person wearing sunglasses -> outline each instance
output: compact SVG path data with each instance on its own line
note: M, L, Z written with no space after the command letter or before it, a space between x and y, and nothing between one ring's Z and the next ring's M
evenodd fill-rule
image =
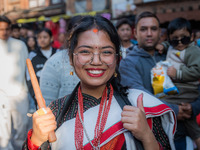
M199 94L198 85L199 87L200 71L200 58L199 60L200 53L200 49L193 41L192 30L191 25L189 21L183 18L176 18L169 23L168 27L168 31L169 47L168 47L166 60L170 62L172 66L168 68L167 73L172 79L179 91L179 94L173 95L168 95L162 99L170 103L182 105L186 105L186 103L190 103L195 101L198 98ZM196 144L198 149L200 149L200 128L197 123L195 116L194 118L190 118L183 121L181 125L183 125L186 127L186 131L189 136L194 140ZM190 105L187 106L191 107Z
M121 82L122 86L132 89L136 88L141 90L145 90L153 95L154 93L151 82L150 71L155 66L157 62L166 60L166 53L159 53L156 48L159 42L160 34L160 25L159 20L156 15L150 12L143 12L137 16L135 20L135 27L134 34L136 37L138 42L138 46L135 46L133 50L129 54L126 58L120 61L119 70L121 77ZM170 106L176 113L178 122L177 123L177 128L174 139L176 149L186 150L186 146L188 146L188 141L191 141L190 149L193 145L191 138L186 138L187 134L183 124L182 125L182 120L186 120L191 117L195 118L200 112L200 95L197 99L192 102L184 103L183 105L180 103L176 104L168 103L163 100L166 104ZM185 35L186 37L191 36L191 32L186 27L188 26L183 26L179 28L181 29L186 29L187 34L184 32L176 37L177 40L181 40ZM184 57L187 59L183 60L186 62L196 60L192 58L188 59L190 57ZM197 52L197 48L191 51L187 51L186 56L190 53ZM189 48L192 44L190 41L185 48ZM174 30L180 31L178 27ZM179 41L180 46L182 45L181 41ZM197 57L199 52L194 55ZM191 68L194 65L190 64ZM174 37L169 39L175 39ZM182 40L183 43L186 41ZM197 66L200 64L198 62ZM190 54L191 56L194 54ZM200 87L199 90L200 92Z

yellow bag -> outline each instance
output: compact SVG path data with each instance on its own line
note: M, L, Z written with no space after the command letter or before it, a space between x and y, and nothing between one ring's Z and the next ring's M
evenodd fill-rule
M170 65L169 62L165 61L160 61L160 63L159 61L153 69L152 67L151 74L151 81L154 92L154 95L159 98L163 97L167 95L178 93L178 89L176 87L173 83L169 76L167 74L167 68L172 65Z

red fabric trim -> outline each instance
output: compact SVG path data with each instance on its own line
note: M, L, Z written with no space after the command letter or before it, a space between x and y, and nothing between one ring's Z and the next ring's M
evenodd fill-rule
M103 132L102 136L100 140L100 143L102 143L106 140L112 135L118 131L123 128L123 125L121 121L117 123L108 129L104 132ZM91 149L92 147L90 143L89 143L85 145L84 148L85 149ZM93 139L92 142L93 144Z
M171 111L171 108L169 107L165 104L160 104L160 105L152 107L144 107L145 113L147 115L151 115L155 116L160 115L166 112ZM173 131L173 135L175 133L176 127L176 118L174 112L173 115L175 121ZM148 122L148 119L147 120Z
M39 146L36 145L32 143L31 139L32 133L33 130L31 128L28 133L27 139L28 147L29 150L38 150Z
M125 137L124 134L120 134L119 136L120 136L118 140L116 145L115 146L114 150L121 150L123 145L125 141Z
M176 118L175 114L173 112L173 115L175 119L174 127L173 132L173 134L175 134L177 121Z
M151 130L152 130L153 125L152 118L147 118L147 122Z
M169 112L167 111L171 110L171 108L164 104L162 104L157 106L151 107L144 107L145 113L147 115L151 114L152 115L159 115L164 113L165 112Z
M200 126L200 114L196 116L196 120L198 125Z

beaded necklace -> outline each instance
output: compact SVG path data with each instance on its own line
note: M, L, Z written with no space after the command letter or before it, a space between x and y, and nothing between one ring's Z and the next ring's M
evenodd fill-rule
M108 115L110 108L111 103L113 94L113 89L111 83L110 86L110 94L107 92L108 90L107 86L105 89L104 89L100 104L99 109L97 120L95 127L95 131L93 142L90 139L87 132L84 124L83 109L83 97L82 95L80 86L79 85L78 92L78 110L75 121L75 145L77 150L82 150L84 149L83 144L83 132L85 133L86 137L93 148L94 150L99 149L100 149L100 140L104 129L106 124Z

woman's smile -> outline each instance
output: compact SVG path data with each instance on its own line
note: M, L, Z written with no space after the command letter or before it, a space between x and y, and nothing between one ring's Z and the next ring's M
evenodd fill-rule
M89 68L87 69L86 70L88 75L92 77L100 77L104 75L105 71L105 69L95 68Z

